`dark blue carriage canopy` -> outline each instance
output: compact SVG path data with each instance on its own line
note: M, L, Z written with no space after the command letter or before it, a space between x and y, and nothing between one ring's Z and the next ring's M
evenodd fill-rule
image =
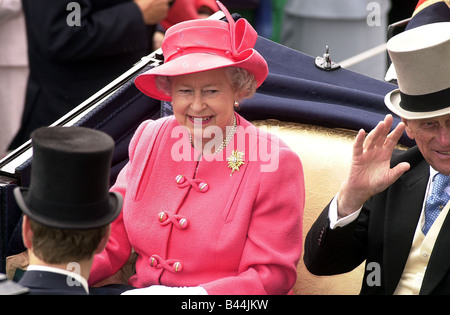
M260 36L255 48L262 54L269 64L269 76L253 98L243 102L239 111L246 119L252 120L271 119L355 130L362 128L369 132L389 111L384 104L384 96L397 86L344 69L325 71L315 67L315 57L306 55L261 37ZM146 56L142 61L85 102L53 124L58 125L74 124L104 131L114 138L116 147L112 164L111 183L115 181L116 176L128 159L128 144L137 126L144 120L157 118L167 114L167 107L161 106L161 102L143 95L133 84L134 77L161 62L162 56L156 52L152 57ZM19 253L24 250L20 235L15 229L20 229L18 224L21 214L13 198L12 191L17 185L28 186L31 161L31 146L28 142L0 162L0 255L0 272L5 272L5 260L7 256ZM399 142L410 147L414 143L404 136ZM394 115L396 124L401 120Z

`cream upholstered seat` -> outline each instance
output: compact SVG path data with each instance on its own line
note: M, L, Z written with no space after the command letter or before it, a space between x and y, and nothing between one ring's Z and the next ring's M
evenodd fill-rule
M279 136L287 145L299 155L303 165L306 197L303 220L303 234L302 247L307 233L318 216L338 191L342 181L346 175L350 166L352 147L356 131L323 127L298 123L282 122L275 120L253 121L256 126ZM294 289L294 295L342 295L359 294L364 268L363 264L351 272L345 274L333 276L316 276L309 273L303 262L303 252L297 268L298 277Z

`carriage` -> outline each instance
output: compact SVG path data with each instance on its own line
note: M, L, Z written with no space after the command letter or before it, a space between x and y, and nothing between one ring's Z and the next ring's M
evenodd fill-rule
M327 53L318 52L319 57L313 57L281 45L260 36L255 47L267 61L269 66L269 75L254 97L241 103L239 112L243 117L259 126L277 134L299 154L304 166L307 196L303 223L304 236L319 213L336 192L350 162L351 144L358 129L370 130L390 112L384 105L384 95L395 89L396 85L372 78L343 68L331 62ZM160 49L143 58L127 71L68 113L53 123L52 126L82 126L104 131L115 140L115 150L111 168L111 184L115 182L118 173L128 160L128 144L134 132L141 122L148 119L156 119L171 114L171 107L169 103L149 98L140 92L134 85L134 80L138 75L163 63L163 56ZM19 231L21 212L14 200L13 190L16 186L29 186L32 155L32 144L29 140L0 161L0 272L13 276L21 266L13 258L19 257L24 250ZM328 281L308 274L301 259L298 268L299 275L294 292L298 294L313 293L329 294L358 292L360 280L352 281L356 277L361 277L361 270L332 279L338 288L329 285L326 289L320 288L320 284L314 284L312 288L309 283ZM400 146L406 148L415 144L404 135L400 141ZM318 185L323 184L326 179L327 189L318 189ZM394 115L394 124L401 120Z

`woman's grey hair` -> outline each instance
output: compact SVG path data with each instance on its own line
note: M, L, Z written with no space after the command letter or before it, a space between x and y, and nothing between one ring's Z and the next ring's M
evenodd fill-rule
M240 96L241 100L247 98L251 98L256 91L257 87L257 82L255 79L253 74L242 68L236 67L225 67L225 72L235 91L237 91ZM161 75L155 77L155 82L157 89L168 95L171 95L171 81L170 76L159 76Z

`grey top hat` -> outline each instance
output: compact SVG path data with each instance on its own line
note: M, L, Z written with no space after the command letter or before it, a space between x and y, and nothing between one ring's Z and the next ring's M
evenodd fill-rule
M14 189L14 195L17 202L22 211L34 220L44 225L58 228L77 229L85 229L101 227L110 223L119 215L122 205L122 196L114 192L109 192L109 179L112 156L114 148L114 140L108 135L99 131L82 127L45 127L35 130L31 135L33 147L33 156L31 171L30 187L18 187Z
M385 95L385 104L394 113L405 119L425 119L450 114L450 22L439 22L417 27L399 34L390 39L387 44L387 49L394 65L397 76L399 88Z

